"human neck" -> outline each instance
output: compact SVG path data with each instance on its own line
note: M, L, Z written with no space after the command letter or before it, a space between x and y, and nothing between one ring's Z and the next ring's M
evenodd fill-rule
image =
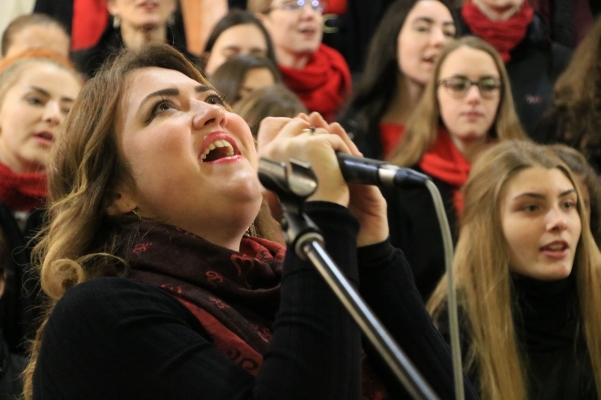
M495 7L491 7L477 0L472 1L488 19L492 21L504 21L509 19L521 9L522 4L515 6Z
M462 140L458 139L453 135L449 132L455 146L463 155L470 165L474 163L479 155L488 147L488 137L486 136L480 139L470 140Z
M166 25L159 25L149 29L141 28L125 24L122 24L121 31L122 39L127 49L139 50L149 43L158 42L164 42L166 38Z
M312 54L306 53L300 54L296 53L292 53L284 50L278 50L276 47L275 51L278 64L285 67L295 69L303 69L307 64Z
M10 156L5 156L5 154L10 154L7 149L6 150L1 142L0 144L0 162L5 166L11 171L16 174L37 173L43 173L44 169L41 165L32 163L24 163L19 161L16 157Z
M394 94L381 120L383 122L393 123L401 125L405 125L410 117L416 105L422 97L424 90L424 86L399 73L398 72L397 83Z

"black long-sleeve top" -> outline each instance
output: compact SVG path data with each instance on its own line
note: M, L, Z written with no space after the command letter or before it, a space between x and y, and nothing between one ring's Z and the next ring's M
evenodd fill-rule
M576 284L574 276L556 281L540 281L515 274L512 278L512 311L517 337L517 342L526 373L528 400L594 400L598 399L593 372L580 317ZM459 308L461 331L462 352L465 360L472 344L472 338L467 327L468 322L464 307ZM437 323L445 339L450 343L449 323L446 311L441 313ZM477 367L472 367L467 374L474 387L480 387L480 372Z
M35 399L83 398L88 399L182 399L195 398L218 399L359 399L361 383L361 335L359 329L312 266L300 260L289 249L284 263L280 308L273 324L273 336L257 378L252 376L215 348L200 323L188 309L165 291L124 278L111 277L94 279L70 288L56 305L47 323L33 379ZM386 242L356 250L355 245L357 222L344 207L322 202L307 204L307 212L323 231L327 249L347 277L356 285L360 283L360 292L441 398L453 398L453 387L450 353L423 306L411 278L411 273L402 253ZM383 380L394 399L406 397L399 386L382 371ZM366 351L378 372L384 369L368 345ZM468 399L477 397L470 385L464 380Z

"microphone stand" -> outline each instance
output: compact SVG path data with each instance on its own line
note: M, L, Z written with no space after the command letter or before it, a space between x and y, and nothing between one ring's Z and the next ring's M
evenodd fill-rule
M324 239L315 223L303 212L303 204L307 197L314 193L317 187L317 179L309 164L295 159L290 160L290 175L285 164L262 158L259 163L259 178L263 186L276 194L284 212L282 226L287 244L291 246L300 259L310 261L328 284L363 332L380 354L395 375L414 399L439 399L407 358L397 344L339 269L324 249Z

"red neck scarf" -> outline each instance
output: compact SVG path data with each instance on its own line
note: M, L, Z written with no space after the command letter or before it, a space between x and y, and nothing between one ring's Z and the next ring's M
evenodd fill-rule
M12 171L5 165L0 162L0 200L7 204L10 209L17 211L30 211L36 208L43 206L46 200L47 192L47 178L45 174L39 173L23 173L19 174Z
M382 147L384 159L388 159L388 157L393 151L401 140L404 134L405 126L400 124L392 123L381 122L379 126L380 130L380 140Z
M306 66L302 69L296 69L279 65L284 83L289 88L298 96L309 111L317 111L329 122L333 121L351 89L351 81L350 72L345 60L337 51L325 45L321 44L317 51L311 56Z
M533 18L533 10L526 0L520 10L508 19L504 21L490 21L486 15L470 0L464 3L461 12L462 16L470 30L473 34L480 37L493 46L498 52L505 63L509 62L511 58L510 53L525 37L529 26Z
M242 240L239 253L213 244L195 235L172 226L146 222L135 222L123 226L122 242L128 245L117 254L127 260L132 268L130 278L167 291L191 311L206 331L215 347L255 377L261 368L264 354L272 337L271 327L279 307L280 293L281 268L285 253L285 246L264 239L249 237ZM364 393L370 393L370 399L381 400L386 398L382 384L369 367L369 363L364 363ZM173 254L177 254L177 264L173 259Z
M435 143L422 158L419 164L420 168L427 174L445 182L452 187L453 201L458 217L461 214L463 206L463 194L461 190L468 178L471 166L454 144L449 134L444 128L440 128Z

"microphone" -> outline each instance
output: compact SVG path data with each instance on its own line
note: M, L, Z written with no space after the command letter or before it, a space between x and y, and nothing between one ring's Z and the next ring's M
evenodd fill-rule
M336 154L341 172L344 178L347 183L353 183L382 186L412 188L413 187L421 187L430 179L427 175L420 173L408 168L403 168L395 166L387 162L373 159L358 157L344 153L338 152Z

